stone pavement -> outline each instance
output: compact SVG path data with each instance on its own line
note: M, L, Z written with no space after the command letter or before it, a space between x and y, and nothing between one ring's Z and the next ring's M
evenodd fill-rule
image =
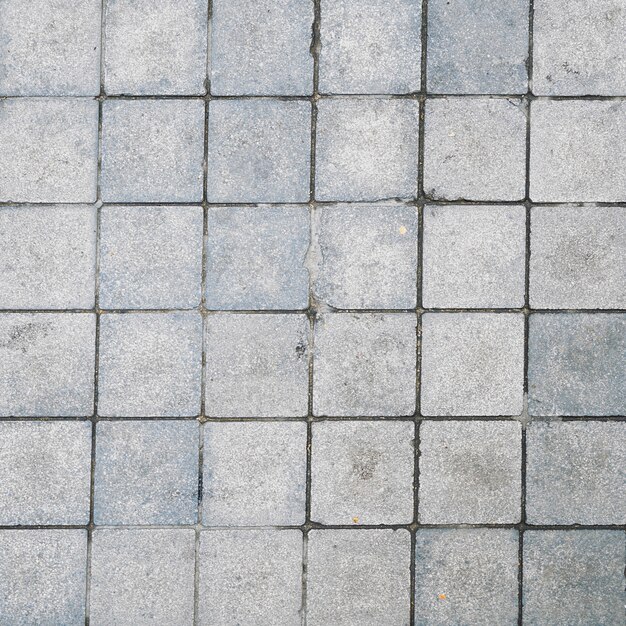
M0 0L0 626L182 626L189 625L428 626L433 625L624 626L626 550L626 3L620 0Z

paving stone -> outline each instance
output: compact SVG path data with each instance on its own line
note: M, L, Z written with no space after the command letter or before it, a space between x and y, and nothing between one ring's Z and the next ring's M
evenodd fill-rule
M82 206L57 205L53 206L43 206L1 207L0 213L0 308L13 309L39 309L88 308L93 307L95 294L96 212L94 207Z
M143 417L147 416L168 417L195 416L199 414L201 394L201 352L202 322L200 314L189 312L167 313L113 314L102 315L100 322L99 376L98 413L103 416L122 417Z
M100 234L100 250L99 307L104 308L121 308L125 309L194 308L200 304L201 291L203 230L203 207L140 207L106 206L101 209Z
M97 424L94 490L94 520L97 525L148 524L193 524L197 521L199 438L197 421L151 420L147 421L101 421Z
M395 309L412 308L416 307L416 289L418 221L416 208L402 205L372 206L337 205L320 207L316 224L319 247L318 251L315 286L315 298L333 307L356 309L364 308L383 309Z
M533 92L539 95L626 95L626 89L626 14L622 0L604 0L600 3L591 3L586 0L575 0L567 2L560 0L539 0L534 3L533 28Z
M366 0L355 3L350 0L321 0L321 42L319 54L319 90L324 93L363 94L399 94L419 91L420 87L421 61L421 3L410 0Z
M426 195L433 199L454 200L462 199L481 201L508 201L523 200L525 193L526 132L527 123L525 105L521 100L512 98L496 99L458 97L454 98L431 99L426 102L425 125L424 174L424 187Z
M530 316L529 329L528 383L529 411L530 415L559 416L578 415L585 416L622 415L626 410L626 314L534 314Z
M110 0L106 3L105 26L104 86L107 94L131 94L140 95L163 94L167 95L188 94L204 94L207 74L207 2L203 0Z
M408 524L412 522L414 505L413 492L413 483L415 448L415 428L413 422L380 421L355 421L323 422L313 424L311 487L311 520L324 524Z
M492 308L523 307L525 297L525 255L526 215L524 206L461 206L427 206L424 211L423 260L423 305L430 308Z
M535 202L621 202L626 200L626 179L623 174L626 167L626 101L569 101L536 100L531 106L530 179L530 197Z
M71 98L10 98L0 101L0 202L83 203L95 202L96 198L98 147L98 103L94 100Z
M208 208L208 231L206 271L206 302L208 309L236 310L305 309L308 304L309 274L305 265L306 257L310 242L309 212L307 207L282 206L278 207L230 207Z
M193 623L194 598L195 533L193 529L96 529L93 534L91 565L90 624L95 626L115 624L121 626L141 626L151 624L167 624L171 626L184 626Z
M199 591L198 624L202 626L217 624L225 626L237 626L241 624L274 624L299 626L301 622L303 541L301 530L210 530L201 533L199 558Z
M206 414L213 417L298 417L307 415L308 399L308 345L309 323L304 314L259 315L255 314L217 314L209 316L206 325Z
M520 415L522 411L524 363L524 317L519 313L425 313L422 319L421 411L424 416L479 416Z
M244 422L216 423L205 423L204 434L204 453L203 508L202 523L206 526L261 526L298 525L305 523L306 465L307 428L305 422L266 422L256 423Z
M103 103L102 140L102 171L101 175L102 197L105 202L199 202L202 198L204 127L204 101L191 99L181 100L108 100Z
M91 422L60 422L26 421L12 422L2 421L0 425L0 507L0 525L68 524L87 524L89 520L91 456Z
M308 536L307 599L307 625L312 626L342 626L388 624L408 626L410 618L410 536L407 530L312 530Z
M313 90L313 59L310 49L312 39L314 3L297 0L213 0L212 6L211 59L211 92L217 95L311 95Z
M85 623L85 600L87 549L87 531L78 529L60 530L31 529L27 530L0 530L0 618L0 622L7 626L38 624L49 626L79 626Z
M309 200L310 170L311 104L304 101L287 101L275 99L214 100L209 104L207 196L208 201L216 203L305 202Z
M494 624L512 626L518 624L518 554L519 546L518 531L511 529L466 528L462 529L419 529L416 534L415 567L415 626L448 626L452 624L466 624L490 626Z
M519 94L527 92L527 74L529 10L529 0L513 0L505 3L495 0L477 2L473 0L462 0L452 3L448 0L430 0L428 6L428 65L427 70L428 92L435 93L476 94Z
M313 410L315 415L356 416L394 416L411 415L415 412L416 390L416 316L412 314L373 314L332 313L319 315L315 325L315 343L313 377Z
M419 108L418 101L407 99L371 98L354 97L321 99L318 103L315 189L316 199L323 201L365 201L395 198L414 198L417 194L417 179Z
M0 5L0 96L94 96L100 93L100 36L101 0L76 0L72 2L51 2L47 0L4 0Z
M5 313L0 315L0 416L87 416L93 414L93 395L95 352L95 315L78 313Z
M420 453L419 518L421 523L436 524L474 524L519 523L521 510L521 456L522 452L521 427L517 421L472 421L423 421L420 430Z
M523 620L529 626L544 626L560 624L571 626L586 626L590 624L623 624L624 608L624 585L625 533L620 531L594 530L550 530L546 531L528 531L524 533L523 604Z

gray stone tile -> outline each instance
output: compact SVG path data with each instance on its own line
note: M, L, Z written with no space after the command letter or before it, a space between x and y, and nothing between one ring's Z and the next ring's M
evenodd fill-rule
M618 415L626 413L626 314L565 314L532 314L529 323L528 388L529 400L529 411L531 415L557 416L577 415L586 416Z
M95 315L78 313L6 313L0 315L0 416L87 416L93 414L93 396L95 352Z
M116 417L142 417L146 416L169 417L192 416L198 415L200 410L201 386L202 321L200 314L189 312L165 313L109 314L102 316L100 321L99 386L98 411L100 415Z
M407 99L371 98L354 97L325 99L318 101L315 192L317 201L366 201L394 198L414 198L417 194L417 177L419 108L416 100Z
M585 626L592 624L618 625L623 623L624 611L624 589L625 535L623 531L589 530L578 530L568 531L550 530L546 531L528 531L524 532L523 611L524 624L531 626L552 626L556 625Z
M204 430L203 506L202 523L206 526L278 526L303 524L305 520L305 497L307 428L305 422L254 422L206 423Z
M535 202L621 202L626 200L626 178L623 174L626 169L626 101L566 101L536 100L531 106L530 181L530 197Z
M427 206L424 211L423 258L423 305L430 308L492 308L523 307L525 295L525 255L526 215L524 206L491 206Z
M286 101L275 99L242 100L214 100L209 104L207 197L209 202L249 203L272 202L305 202L309 200L310 174L311 104L304 101Z
M106 206L101 209L100 234L100 253L99 306L104 309L111 308L133 309L194 308L200 304L201 291L203 230L203 214L202 207L175 206L171 207Z
M422 319L421 411L424 416L479 416L520 415L522 411L524 363L524 316L516 313L425 313Z
M94 306L95 291L96 211L93 206L51 206L1 207L0 213L0 308L20 309L90 308Z
M426 101L425 126L424 172L424 188L426 195L433 199L457 200L461 199L483 201L508 201L523 200L525 193L526 132L526 112L524 103L517 99L492 99L464 97L443 98Z
M521 425L515 421L429 421L422 422L420 430L419 522L431 524L513 524L520 522L521 506L521 458L522 454Z
M306 257L310 241L309 211L307 206L291 206L269 207L221 207L208 209L208 231L206 273L206 304L208 309L237 310L302 309L308 306L309 273L306 268Z
M98 104L95 100L72 98L18 98L0 100L0 202L90 203L96 200L98 148Z
M38 624L49 626L79 626L85 623L85 600L87 549L87 533L83 530L0 530L0 622L5 626L23 626Z
M204 103L201 99L170 100L103 101L102 142L102 171L101 176L102 198L106 202L199 202L202 198L204 127Z
M193 524L197 521L198 493L199 432L197 421L152 420L148 421L101 421L97 424L94 490L94 520L96 525L167 524Z
M415 412L416 392L416 316L412 314L329 313L318 316L315 326L315 343L313 377L313 410L315 415L356 416L394 416L411 415Z
M208 317L206 325L206 415L214 417L299 417L308 414L308 348L309 322L304 314L216 314Z
M94 96L100 93L100 42L101 0L76 0L72 2L51 2L47 0L5 0L0 5L0 96Z
M376 421L356 421L322 422L313 424L311 484L311 521L327 524L410 524L413 519L413 484L415 445L415 425L406 421L398 422L380 420Z
M208 6L206 0L107 0L105 9L105 33L104 86L107 94L128 94L143 95L160 94L169 95L205 93L205 83L207 76L207 44Z
M91 564L90 623L94 626L142 626L150 624L166 624L170 626L187 626L193 622L194 600L195 533L193 529L96 529L93 534Z
M237 626L243 624L261 624L287 626L297 626L301 625L303 534L298 530L210 530L201 533L199 558L199 590L198 625L203 626L218 624L222 626Z
M477 626L507 625L512 626L518 624L518 559L519 541L517 531L512 529L467 528L463 529L419 529L416 534L415 567L415 626L448 626L452 624L471 624Z
M416 288L418 221L416 208L402 205L372 206L337 205L320 207L317 213L316 227L318 248L314 287L316 299L336 308L348 308L393 309L414 308L416 304Z
M532 524L626 524L626 422L588 422L532 422L527 429L527 488L526 503L527 521Z
M0 525L68 524L87 524L89 520L91 455L91 422L60 422L26 421L12 422L2 421L0 425L0 503Z
M411 544L409 532L405 530L312 530L308 536L307 602L307 625L312 626L340 626L392 624L400 626L408 626L410 619L410 576Z
M313 59L310 49L312 39L314 11L313 3L296 0L212 0L211 62L211 92L217 95L310 95L313 90Z
M321 41L319 57L319 90L324 93L363 94L399 94L419 91L420 87L421 61L421 3L410 0L363 0L356 3L349 0L321 0Z

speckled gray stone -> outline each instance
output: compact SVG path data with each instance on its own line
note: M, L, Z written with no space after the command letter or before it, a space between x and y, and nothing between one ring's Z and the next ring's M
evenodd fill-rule
M211 67L211 92L217 95L310 95L313 90L313 57L310 50L312 40L314 11L314 3L298 0L212 0Z
M315 415L356 416L393 416L412 415L415 409L416 397L416 316L412 314L375 314L329 313L318 316L315 325L315 344L313 378L313 410Z
M318 101L315 191L316 199L324 201L365 201L394 198L414 198L417 194L417 176L419 109L417 100L406 99L372 98L353 97L325 99Z
M516 313L425 313L422 318L422 347L421 408L422 414L430 416L479 416L520 415L522 411L524 363L524 316Z
M415 425L407 421L397 422L380 420L376 421L355 421L323 422L313 424L311 486L311 521L327 524L410 524L413 519L413 477L415 449L414 445Z
M71 2L51 2L47 0L4 0L0 5L0 96L60 96L64 95L95 96L100 92L100 40L101 0L75 0Z
M424 211L423 260L423 305L430 308L492 308L523 307L525 294L525 255L526 215L524 206L427 206Z
M416 534L415 567L415 626L448 626L452 624L471 624L477 626L517 626L518 608L518 559L519 541L517 531L512 529L419 529Z
M38 624L49 626L83 626L85 619L85 600L87 549L87 531L78 529L60 530L51 529L42 530L0 530L0 622L5 626L27 626Z
M310 178L310 168L311 104L304 101L284 101L276 99L216 100L209 103L207 197L209 202L249 203L270 202L305 202L309 200Z
M0 425L0 518L1 525L64 524L86 524L89 520L91 453L91 422L56 422L31 421L8 422L2 421Z
M431 524L454 524L519 523L521 511L521 458L522 454L521 425L515 421L429 421L422 422L420 429L419 522Z
M192 99L181 100L171 99L167 100L140 100L122 101L108 100L103 103L102 140L102 172L101 177L102 197L105 202L199 202L202 198L204 127L204 101Z
M399 626L408 626L410 619L410 574L411 544L409 532L405 530L312 530L308 536L307 600L307 625L312 626L341 626L393 624Z
M107 94L131 94L140 95L163 94L169 95L186 94L204 94L207 74L207 14L208 6L206 0L108 0L105 4L105 35L104 86Z
M0 202L90 203L96 201L97 162L98 158L98 104L95 100L72 98L43 98L39 99L21 98L0 100Z
M199 415L200 408L202 321L199 313L185 312L167 313L107 314L100 319L99 379L98 411L100 415L118 417L170 416L174 417Z
M101 209L100 234L100 245L99 306L104 309L111 308L133 309L138 308L154 309L165 308L194 308L200 304L201 292L203 223L203 212L201 207L142 207L106 206Z
M93 534L91 562L90 624L94 626L144 626L165 623L169 626L187 626L193 622L194 600L195 533L193 529L96 529Z
M626 106L625 101L568 101L536 100L531 106L530 183L530 197L535 202L621 202L626 200Z
M532 314L529 323L528 388L529 400L529 411L531 415L557 416L577 415L586 416L623 415L626 411L626 314L565 314Z
M51 206L0 207L0 308L13 309L34 309L93 308L95 295L96 211L92 206Z
M568 531L551 530L547 531L525 531L524 536L523 601L523 624L530 626L552 626L557 625L578 626L623 624L624 612L624 565L626 554L626 534L622 531L592 530L578 530Z
M316 230L318 247L314 289L316 299L336 308L348 308L393 309L414 308L416 304L416 287L418 224L416 208L402 205L371 206L339 205L321 207L317 213Z
M216 314L208 317L206 324L206 415L214 417L298 417L307 415L308 399L308 348L309 322L304 314Z
M362 0L356 3L349 0L321 0L321 43L319 57L319 90L324 93L361 94L399 94L419 91L420 86L421 60L421 3L413 0Z
M93 414L93 398L95 347L95 315L78 313L23 313L17 314L5 313L0 315L0 416L87 416Z
M464 97L443 98L426 101L425 126L424 172L424 188L426 195L433 199L457 200L461 199L483 201L512 201L524 199L525 193L526 131L527 120L524 102L517 99L493 99Z
M244 624L261 624L287 626L299 626L301 622L302 584L302 533L298 530L210 530L201 533L199 559L199 591L198 622L199 626L238 626Z
M213 423L204 425L204 451L203 508L202 523L206 526L270 526L303 524L305 520L305 497L307 428L304 422L271 422L253 423L247 422Z
M308 306L309 275L305 263L310 241L309 211L307 206L296 207L290 206L269 207L221 207L208 209L208 230L206 272L206 305L208 309L235 310L302 309Z
M94 490L94 521L96 525L164 524L195 524L197 517L198 493L199 434L197 421L152 420L148 421L101 421L97 424Z

